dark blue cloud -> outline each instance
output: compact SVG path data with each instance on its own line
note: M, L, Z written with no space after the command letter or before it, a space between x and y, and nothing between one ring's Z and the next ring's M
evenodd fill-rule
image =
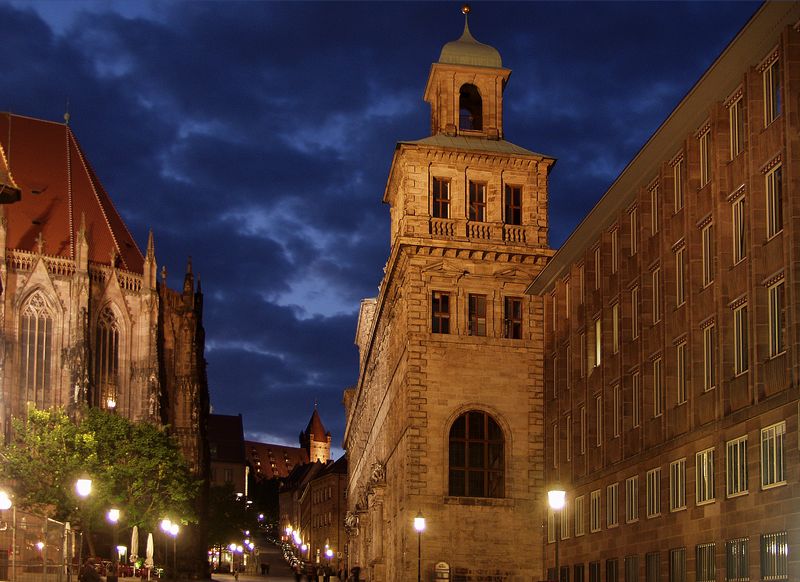
M340 443L344 425L340 391L357 379L358 363L353 340L359 298L375 295L389 250L389 211L381 202L395 141L421 138L429 133L429 107L421 100L428 72L444 43L459 38L464 21L453 3L342 3L214 2L172 3L0 3L5 68L0 91L0 109L59 121L69 98L73 126L92 163L140 244L154 228L158 261L168 267L170 284L179 289L188 254L204 284L211 400L217 412L243 413L246 430L295 441L318 398L324 422ZM473 5L471 29L475 37L498 48L513 74L505 94L505 129L508 140L559 159L550 181L551 244L560 244L758 6L745 2L519 3L492 2Z

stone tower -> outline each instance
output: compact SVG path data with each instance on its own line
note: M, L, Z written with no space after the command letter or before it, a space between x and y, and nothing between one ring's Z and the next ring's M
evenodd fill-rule
M419 511L427 519L422 560L423 578L432 578L435 563L448 562L452 578L467 580L489 579L523 580L542 579L543 454L542 353L543 330L541 298L526 296L524 290L552 254L547 243L547 181L554 159L504 141L503 92L510 75L497 50L474 39L466 23L461 38L445 45L430 71L424 95L431 108L431 136L415 141L401 141L396 148L383 199L391 207L391 248L378 298L363 300L355 339L360 351L359 383L345 392L347 424L344 442L349 462L348 498L349 566L362 568L373 581L415 579L417 567L417 535L411 524Z
M314 410L305 431L300 433L299 437L301 448L307 451L309 460L312 463L318 461L326 464L331 458L331 434L325 429L315 405Z

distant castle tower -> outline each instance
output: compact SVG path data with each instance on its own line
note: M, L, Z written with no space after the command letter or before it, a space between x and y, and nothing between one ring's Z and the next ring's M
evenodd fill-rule
M305 449L308 454L309 462L314 462L319 461L326 464L331 458L330 450L331 448L331 436L330 432L325 430L315 405L314 410L305 431L300 433L299 437L301 448Z

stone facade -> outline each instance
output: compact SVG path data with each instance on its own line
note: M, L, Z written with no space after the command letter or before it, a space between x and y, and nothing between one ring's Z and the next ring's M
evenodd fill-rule
M800 199L796 196L800 174L800 110L800 4L766 3L634 159L530 288L533 295L545 299L546 472L548 484L559 482L567 492L567 504L560 517L550 517L547 559L554 580L556 532L559 528L561 580L630 580L800 580L798 519L798 371L800 367L800 265L797 260Z
M378 298L363 300L355 339L360 351L359 383L345 392L347 424L344 442L349 464L346 520L349 568L360 567L361 578L373 582L416 579L420 541L423 579L432 579L435 563L448 562L453 580L531 580L543 577L543 534L539 522L532 528L531 519L543 502L542 301L523 292L552 254L547 245L547 179L554 160L502 140L502 92L511 71L503 68L497 51L474 40L466 28L462 38L446 45L431 71L425 96L432 109L432 136L418 141L398 143L383 200L391 206L391 248ZM450 466L454 447L464 453L464 442L457 434L469 413L495 433L490 439L469 445L474 458L458 461L458 470ZM420 511L428 524L419 541L412 522Z

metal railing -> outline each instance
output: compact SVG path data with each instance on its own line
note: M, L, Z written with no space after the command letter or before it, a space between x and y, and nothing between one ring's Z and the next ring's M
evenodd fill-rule
M68 524L12 508L0 512L0 580L16 582L76 582L80 563L81 533L70 528Z

